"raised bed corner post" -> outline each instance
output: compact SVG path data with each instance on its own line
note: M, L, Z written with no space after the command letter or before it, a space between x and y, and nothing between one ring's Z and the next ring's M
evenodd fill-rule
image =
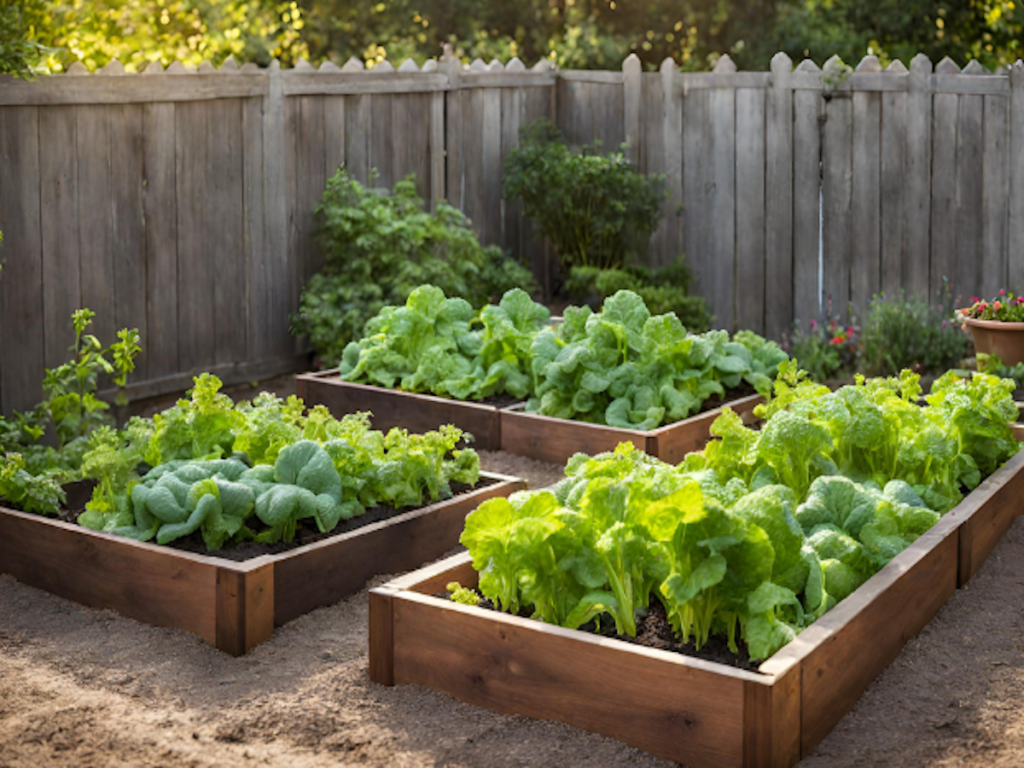
M268 562L246 569L240 568L218 567L216 575L215 645L220 650L236 656L242 655L271 636L274 628L274 563Z
M387 586L369 590L369 675L372 682L388 686L394 686L394 620L393 605L395 590Z

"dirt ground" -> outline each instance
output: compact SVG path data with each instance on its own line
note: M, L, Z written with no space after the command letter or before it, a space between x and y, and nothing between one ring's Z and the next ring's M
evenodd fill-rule
M364 591L331 607L318 610L279 629L269 640L240 659L222 654L186 632L149 627L107 611L91 610L0 576L0 768L47 766L433 766L667 766L671 764L611 740L556 723L502 715L470 706L428 689L413 686L381 687L367 678L367 597ZM846 766L1024 766L1024 540L1024 522L1018 521L978 574L904 650L827 739L801 764L807 768ZM528 477L536 488L557 480L559 468L500 453L483 453L484 468Z

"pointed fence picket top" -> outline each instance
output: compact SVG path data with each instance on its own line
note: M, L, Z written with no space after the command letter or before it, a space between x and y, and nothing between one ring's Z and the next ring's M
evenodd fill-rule
M341 68L342 72L350 73L353 72L361 72L365 71L364 61L352 55Z
M873 55L865 55L854 70L857 72L881 72L882 68L877 56Z
M248 62L243 64L239 70L240 74L249 74L258 73L262 71L260 67L253 62Z
M940 75L957 74L961 74L961 69L950 57L946 56L939 63L935 68L935 73Z
M501 72L505 70L505 68L502 62L496 58L494 58L488 63L487 68L487 72Z
M795 71L802 72L819 73L821 70L815 62L809 58L805 58L800 62Z
M333 62L326 58L319 67L318 71L322 73L330 73L332 74L339 73L343 70Z
M523 72L527 71L523 62L517 57L512 57L505 67L505 72Z
M209 60L203 60L200 64L197 70L199 74L214 74L218 71Z
M967 64L962 71L962 74L967 75L990 75L989 71L976 59L972 59Z
M722 54L716 62L712 71L719 74L731 74L737 72L737 66L736 65L728 54Z
M426 73L436 73L439 68L439 62L435 59L428 59L421 68L421 72Z
M146 65L141 74L146 75L158 75L164 73L164 68L160 61L151 61Z
M887 73L898 74L907 74L908 70L901 60L896 59L887 66L884 71Z
M75 61L70 65L65 74L72 76L80 76L89 75L90 73L87 67L80 61Z
M304 59L300 59L294 64L293 71L298 72L315 72L316 70L308 60Z
M542 73L550 71L554 69L554 66L550 60L546 59L540 59L529 71Z
M221 64L218 71L225 74L233 74L239 72L239 67L233 55L229 55Z
M472 62L468 68L470 72L487 72L487 66L485 62L480 58L475 58Z
M411 58L406 58L400 65L397 71L400 73L419 73L420 70L415 61Z
M373 70L374 73L381 73L390 74L396 71L392 63L386 59L374 65Z
M121 76L125 75L125 69L119 60L115 58L106 64L103 68L99 70L99 74L106 76Z
M181 61L176 60L169 65L165 70L165 74L172 75L182 75L189 74L189 71Z

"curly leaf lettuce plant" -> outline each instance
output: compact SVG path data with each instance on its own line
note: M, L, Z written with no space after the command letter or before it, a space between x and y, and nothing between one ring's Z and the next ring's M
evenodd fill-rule
M774 344L750 332L739 332L732 340L725 331L713 331L700 336L688 334L674 313L652 316L639 294L623 290L606 299L601 312L595 314L587 307L567 307L561 327L539 332L533 341L531 367L535 382L533 395L527 404L527 411L549 416L605 424L616 427L649 430L667 422L677 421L697 412L704 401L713 396L721 397L744 382L760 391L769 391L776 368L787 356Z
M937 381L922 407L918 376L906 370L899 379L863 380L834 392L812 382L791 363L784 363L774 387L775 396L760 412L766 423L759 431L747 427L727 408L712 429L718 439L674 467L646 455L628 443L594 457L578 454L566 464L566 479L552 489L488 501L468 516L462 539L479 573L479 591L504 611L528 613L541 620L572 628L613 623L617 634L632 636L653 599L662 602L677 639L700 648L713 635L723 636L735 652L741 639L751 659L766 659L857 588L937 522L960 498L961 488L972 488L1019 449L1007 424L1015 418L1008 383L980 373L965 381L951 374Z

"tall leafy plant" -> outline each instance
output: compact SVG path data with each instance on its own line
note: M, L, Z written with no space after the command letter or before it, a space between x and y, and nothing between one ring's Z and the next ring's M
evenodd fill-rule
M322 201L315 211L318 223L318 241L326 265L305 287L298 314L293 317L292 331L307 335L323 364L337 363L350 339L361 337L365 323L387 305L402 305L415 288L423 284L437 285L446 295L461 297L477 308L514 287L532 288L534 284L529 270L494 246L483 248L462 211L440 201L433 212L427 211L411 176L397 183L390 192L381 193L361 184L342 167L328 182Z
M522 199L525 214L537 222L543 235L555 245L565 273L578 266L616 269L645 254L647 243L661 217L660 206L665 197L665 177L661 175L643 176L620 153L602 154L599 143L583 147L579 153L572 152L554 123L542 117L521 131L519 146L506 155L503 176L503 194L506 199Z

